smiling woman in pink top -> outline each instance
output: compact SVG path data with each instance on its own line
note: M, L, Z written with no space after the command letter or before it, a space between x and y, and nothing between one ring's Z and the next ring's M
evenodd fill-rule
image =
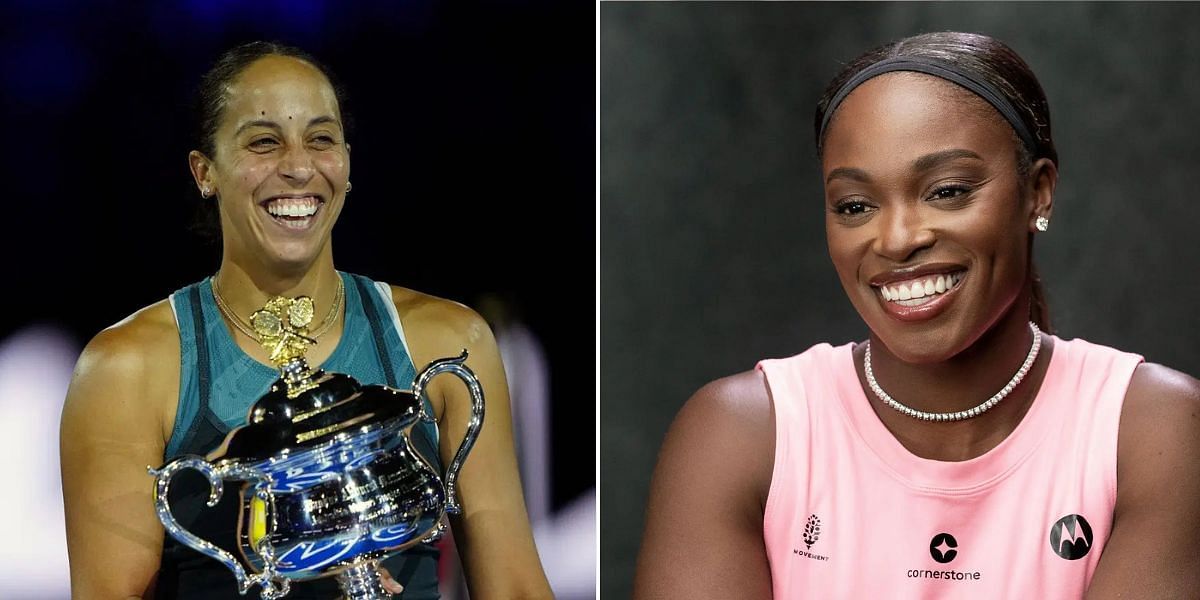
M1049 229L1059 162L1051 135L1048 104L1032 71L1009 47L984 35L944 32L911 37L865 53L836 75L818 105L815 126L825 188L826 230L830 256L849 299L871 331L867 341L836 346L821 344L790 358L762 361L756 369L707 384L687 402L667 435L654 479L635 587L636 598L1197 598L1200 589L1200 381L1130 354L1053 334L1032 257L1033 239Z

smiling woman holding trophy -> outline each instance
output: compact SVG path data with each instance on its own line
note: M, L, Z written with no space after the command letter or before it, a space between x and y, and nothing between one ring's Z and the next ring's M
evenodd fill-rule
M201 139L188 159L198 191L219 213L223 257L217 273L135 313L94 337L79 360L64 409L61 456L74 598L228 598L259 585L263 597L314 598L373 598L403 590L403 598L437 598L437 538L441 514L461 510L451 521L473 598L551 597L530 533L514 457L509 406L503 370L490 329L476 313L458 304L335 270L330 234L351 188L349 150L338 91L320 64L298 49L256 42L228 51L205 76L201 86ZM343 572L373 573L375 560L382 560L382 580L347 582ZM471 381L432 376L447 370ZM189 534L209 545L202 554ZM480 428L484 395L488 417Z

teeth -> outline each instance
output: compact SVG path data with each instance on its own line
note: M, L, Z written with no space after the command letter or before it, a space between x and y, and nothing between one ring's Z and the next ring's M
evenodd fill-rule
M962 278L963 272L957 272L919 280L899 283L887 286L880 286L880 292L886 301L903 301L920 299L943 293L955 287Z
M278 217L282 216L291 217L309 217L315 214L320 204L319 200L314 197L305 197L301 198L281 198L270 201L266 207L268 212L272 215Z

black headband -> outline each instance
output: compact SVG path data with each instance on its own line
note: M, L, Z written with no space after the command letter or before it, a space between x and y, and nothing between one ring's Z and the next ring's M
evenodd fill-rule
M858 73L841 86L826 108L822 120L818 139L820 143L835 111L842 101L858 86L870 79L889 72L904 71L918 72L938 77L962 86L985 100L999 111L1002 116L1008 121L1033 156L1037 156L1037 146L1033 134L1021 119L1019 111L1008 98L995 87L975 74L955 65L939 60L921 57L892 57L875 63Z

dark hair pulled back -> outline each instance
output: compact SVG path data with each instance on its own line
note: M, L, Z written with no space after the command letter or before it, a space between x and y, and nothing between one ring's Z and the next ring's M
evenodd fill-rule
M348 140L351 132L351 121L347 108L347 98L344 90L330 70L312 55L298 48L276 42L254 41L233 47L222 54L202 76L197 90L194 110L196 123L195 138L198 142L198 150L211 159L215 158L215 139L228 99L228 89L245 69L258 60L268 56L281 56L294 58L310 64L324 75L334 90L345 134ZM192 229L210 241L220 240L220 225L216 203L211 199L201 199Z
M939 60L981 77L1006 96L1017 109L1022 121L1034 135L1036 147L1032 153L1013 131L1013 139L1018 152L1017 163L1020 177L1027 177L1033 160L1046 157L1058 165L1058 155L1052 138L1049 108L1044 91L1030 68L1016 52L1000 41L982 34L958 32L933 32L909 37L874 48L848 63L829 83L817 104L814 120L817 153L821 156L824 141L821 127L828 105L843 85L861 71L881 60L898 57L915 57ZM1032 295L1031 318L1043 331L1052 332L1049 310L1044 289L1036 268L1031 264Z

